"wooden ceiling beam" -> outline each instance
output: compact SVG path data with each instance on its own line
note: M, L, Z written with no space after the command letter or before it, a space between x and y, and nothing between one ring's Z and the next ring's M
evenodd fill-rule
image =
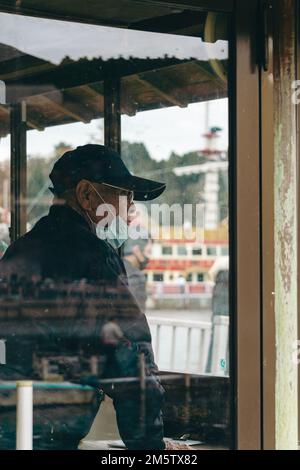
M40 101L43 101L48 104L59 112L72 118L78 121L85 123L89 123L91 119L88 119L82 115L78 109L77 111L73 105L69 103L67 104L66 102L60 103L54 100L48 95L41 95L39 98Z
M159 87L155 84L154 84L147 78L143 76L137 74L133 76L135 80L139 81L142 84L153 90L155 92L162 98L172 104L176 106L178 106L182 108L187 106L187 103L180 100L169 92L165 91L163 88Z
M27 126L33 129L40 131L44 130L44 127L42 126L36 121L31 117L26 118L26 122ZM10 115L10 111L9 107L0 105L0 109L2 112L3 110L5 114Z

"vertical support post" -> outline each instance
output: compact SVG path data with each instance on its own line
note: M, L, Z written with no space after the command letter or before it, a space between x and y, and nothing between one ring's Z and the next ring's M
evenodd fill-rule
M139 373L140 395L140 415L141 435L145 437L146 425L146 374L146 370L145 357L144 353L140 353L139 356Z
M265 16L260 20L264 21L263 39L262 51L267 50L268 63L261 63L268 66L261 68L260 104L261 126L261 202L262 238L261 242L262 258L262 356L262 398L263 402L262 411L263 430L262 435L262 449L267 450L275 449L275 386L276 364L275 327L274 302L275 298L274 275L275 264L274 259L274 178L269 177L274 174L274 105L273 42L273 20L274 10L272 2L268 0L268 10L265 0L261 0L261 13Z
M185 410L184 423L185 421L187 427L191 426L190 425L192 407L191 388L191 376L188 372L187 374L184 374L184 380L185 386L184 390L185 396Z
M230 381L235 399L232 403L231 412L231 427L234 438L233 447L239 450L261 450L261 273L260 242L261 238L260 227L260 179L259 72L257 64L258 13L258 1L248 2L235 2L236 45L232 62L236 79L235 87L229 88L229 92L234 93L231 100L230 127L231 147L235 152L236 157L229 166L229 182L236 181L236 185L230 185L229 194L232 211L229 221L231 246L230 259L230 282L229 286L232 311L230 322Z
M0 363L1 365L5 365L6 363L6 340L4 339L0 339Z
M300 2L298 1L296 6L297 10L296 14L297 22L296 27L297 39L296 43L297 65L297 88L298 92L297 96L299 100L300 70ZM297 153L298 157L297 168L297 179L298 201L298 207L300 207L300 142L300 101L297 106ZM297 277L299 282L300 276L300 218L298 215L298 265L297 267L298 271L298 275ZM297 292L298 300L298 342L300 337L300 290L298 287L298 294ZM299 369L300 365L298 365L298 409L300 409L300 378ZM298 447L300 444L300 416L299 410L298 412ZM297 341L297 354L299 346ZM299 353L298 356L299 359Z
M275 427L276 449L297 449L297 419L297 368L292 359L293 348L297 339L297 181L296 177L297 165L296 138L296 108L292 98L293 90L292 85L296 77L295 51L296 37L295 27L296 9L296 0L276 0L274 16L274 164L274 211L275 223L274 227L275 289L276 369L275 392Z
M17 384L17 421L16 426L17 430L16 443L16 450L32 450L33 432L33 383L30 381L18 381Z
M10 237L12 243L14 241L19 237L26 232L26 152L26 105L25 101L20 103L13 103L11 111L11 216Z
M120 154L121 152L121 124L120 101L120 78L114 79L106 79L104 82L104 116L105 138L105 145L109 146L115 150Z
M176 347L175 349L176 343L176 325L173 325L172 328L171 346L170 364L170 370L174 371L175 361L175 355Z
M104 137L105 145L111 147L121 155L121 112L120 110L121 106L120 101L121 89L121 82L119 77L112 79L108 79L108 78L104 80ZM123 247L119 247L118 253L121 258L123 255Z

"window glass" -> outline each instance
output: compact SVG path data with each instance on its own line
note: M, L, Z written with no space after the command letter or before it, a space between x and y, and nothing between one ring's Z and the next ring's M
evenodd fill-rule
M229 298L228 222L228 56L228 16L216 13L183 11L159 7L154 18L141 6L132 8L137 24L128 28L111 18L115 27L0 13L0 254L0 344L6 355L0 366L0 449L15 449L17 383L23 380L34 382L33 427L33 448L43 450L89 448L114 440L123 448L162 449L166 441L188 434L197 446L228 447L230 441ZM136 202L132 219L117 202L125 195L127 209L134 195ZM119 230L130 219L129 228L138 232L138 236L123 239ZM154 194L153 183L137 181L135 175L167 188ZM210 246L222 246L222 256L210 251ZM132 175L125 172L116 150ZM113 15L113 9L104 8L106 15ZM110 205L120 213L111 214Z

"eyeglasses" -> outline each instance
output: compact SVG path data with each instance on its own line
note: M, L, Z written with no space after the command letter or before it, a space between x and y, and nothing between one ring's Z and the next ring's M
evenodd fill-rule
M134 191L129 190L116 186L106 183L101 183L106 186L111 187L118 190L117 192L119 196L126 196L128 201L131 204L133 202L134 196Z

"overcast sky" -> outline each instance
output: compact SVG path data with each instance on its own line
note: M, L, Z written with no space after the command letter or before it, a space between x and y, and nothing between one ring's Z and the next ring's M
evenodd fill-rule
M166 55L180 59L192 58L205 61L212 59L225 60L228 56L227 41L220 40L215 43L204 43L201 38L171 34L166 34L131 30L78 23L68 22L1 13L0 14L0 43L8 45L39 58L49 61L58 65L64 57L68 56L74 60L84 57L91 59L95 57L100 57L105 60L120 57L127 58L131 56L137 58L157 58Z
M181 154L191 151L199 150L205 147L205 139L203 135L206 131L206 103L195 103L185 108L173 107L139 113L135 116L131 117L126 116L122 117L122 139L132 142L143 142L149 151L152 158L159 160L168 158L172 151ZM46 157L51 155L55 146L61 141L73 147L91 142L91 136L98 136L103 139L103 121L95 120L88 124L80 123L51 127L41 132L33 130L27 132L27 155L40 155ZM217 148L221 150L227 150L228 144L228 99L210 101L209 126L217 126L223 129L217 143ZM10 153L9 138L0 139L0 160L8 158Z
M193 58L207 61L213 58L226 59L228 55L227 41L218 41L213 44L204 43L200 38L138 31L29 17L0 13L0 42L58 65L66 55L77 61L80 57L101 57L105 59L121 57L153 58L162 57L166 54L181 59ZM199 150L205 146L203 135L206 130L205 103L195 103L185 108L173 107L138 113L134 117L123 116L122 121L122 138L131 142L143 142L153 158L158 160L168 158L172 151L180 154L195 150ZM94 120L87 124L79 123L49 128L42 132L32 130L27 133L27 155L51 155L56 144L63 141L73 147L91 142L91 135L103 136L99 128L99 120ZM228 110L227 99L210 101L209 126L220 126L223 130L217 144L220 150L226 150L228 145ZM9 157L9 138L0 139L0 161Z

